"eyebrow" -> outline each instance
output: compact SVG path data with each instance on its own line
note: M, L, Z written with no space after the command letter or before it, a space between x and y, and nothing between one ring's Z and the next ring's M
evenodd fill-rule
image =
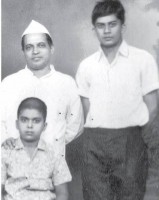
M41 41L41 42L36 43L36 45L42 44L46 44L46 42L45 41ZM35 44L29 43L27 44L24 45L26 46L33 46Z
M114 21L107 22L105 23L109 23L107 24L117 22L119 20L112 20ZM96 24L106 24L103 22L96 22Z
M29 119L30 119L30 118L26 117L27 116L21 116L18 118L22 119L23 119L23 118L28 120ZM43 117L34 117L36 118L31 118L31 119L31 120L37 119L41 119Z

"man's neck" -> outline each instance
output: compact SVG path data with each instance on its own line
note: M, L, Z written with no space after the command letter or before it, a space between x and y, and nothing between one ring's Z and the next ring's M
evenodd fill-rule
M47 74L51 71L51 67L49 66L48 66L43 69L38 70L40 69L36 70L34 70L30 69L34 75L38 78L39 78L46 75Z
M120 46L122 42L122 40L119 44L118 42L118 45L111 47L107 47L101 46L102 49L105 55L106 56L109 63L112 63L115 58Z

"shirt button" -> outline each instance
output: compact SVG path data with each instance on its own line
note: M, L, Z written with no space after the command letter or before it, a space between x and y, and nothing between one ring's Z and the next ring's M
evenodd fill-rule
M58 139L55 140L58 141Z

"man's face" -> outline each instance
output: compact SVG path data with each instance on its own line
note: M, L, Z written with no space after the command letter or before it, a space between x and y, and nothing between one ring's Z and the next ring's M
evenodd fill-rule
M114 14L106 16L97 18L97 19L94 26L95 26L95 31L101 45L102 46L106 48L112 48L117 46L121 43L122 39L122 26L121 21L117 18L115 14Z
M49 65L50 65L50 61L52 52L52 48L49 45L45 34L37 33L39 34L31 34L25 35L24 40L24 53L26 60L28 68L33 71L38 70L39 70L43 69Z
M46 126L46 124L43 117L42 113L40 112L36 109L25 109L21 111L17 121L16 122L16 126L19 131L21 140L27 142L35 142L39 140L42 132L45 130Z

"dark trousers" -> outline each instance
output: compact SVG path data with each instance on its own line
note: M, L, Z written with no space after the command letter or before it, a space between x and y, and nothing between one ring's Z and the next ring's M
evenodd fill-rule
M86 128L83 137L83 157L82 176L83 192L84 200L142 200L144 195L147 175L147 151L141 135L141 127L129 127L131 128L117 129Z

